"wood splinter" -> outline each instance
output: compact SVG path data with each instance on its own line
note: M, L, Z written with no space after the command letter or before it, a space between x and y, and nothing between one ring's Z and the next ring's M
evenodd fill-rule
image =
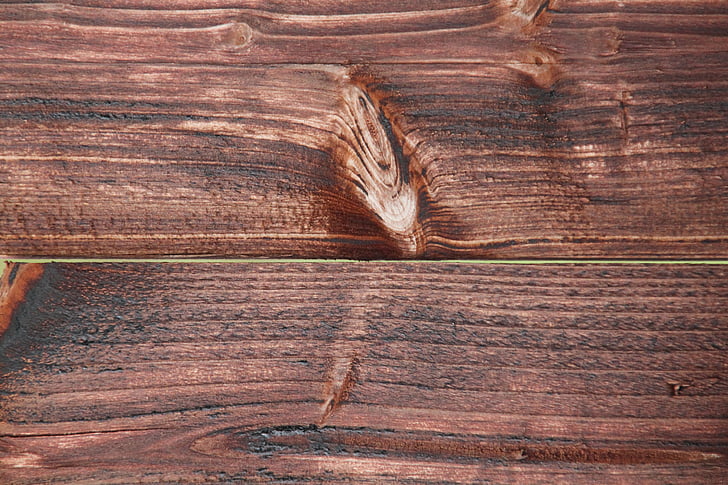
M330 373L330 377L325 386L324 393L326 398L322 407L323 411L320 419L316 424L319 426L323 426L333 413L339 408L341 404L347 400L359 377L359 359L355 353L351 358L345 359L337 359L332 368Z

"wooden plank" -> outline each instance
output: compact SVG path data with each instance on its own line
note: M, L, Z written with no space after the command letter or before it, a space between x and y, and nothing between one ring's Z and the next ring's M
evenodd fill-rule
M0 342L0 434L2 481L13 483L246 482L415 483L720 483L728 471L728 320L728 267L716 265L501 265L399 263L140 264L77 264L11 265L5 273L0 296L8 328Z
M548 258L554 257L719 258L728 253L727 121L728 7L721 1L536 1L278 2L144 1L5 4L0 8L0 252L10 256L184 256L404 258Z

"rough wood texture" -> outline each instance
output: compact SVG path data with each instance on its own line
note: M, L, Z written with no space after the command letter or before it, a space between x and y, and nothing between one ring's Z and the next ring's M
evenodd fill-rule
M127 483L229 482L430 483L721 483L728 472L728 332L725 310L728 304L728 268L721 266L639 266L635 265L527 266L429 263L292 264L57 264L19 268L3 285L13 287L21 274L36 275L0 344L2 391L0 398L0 479L5 483Z
M3 3L0 16L0 255L110 256L195 255L387 258L414 257L724 257L728 252L728 104L728 5L722 0L603 1L569 0L330 1L78 1L70 5L58 3Z

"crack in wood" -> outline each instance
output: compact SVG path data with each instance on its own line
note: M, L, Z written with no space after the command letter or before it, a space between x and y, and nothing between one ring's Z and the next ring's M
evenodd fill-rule
M321 408L321 415L315 425L323 426L331 417L350 397L353 389L360 381L361 356L366 355L368 346L365 340L367 333L367 311L372 309L373 304L363 304L352 306L332 345L333 357L328 361L323 390L323 402ZM366 286L359 289L356 295L352 295L352 299L368 300L368 296L372 289Z
M551 10L550 8L551 0L544 0L539 6L533 15L531 22L536 23L542 15L542 14L550 12Z
M324 401L322 416L317 424L322 427L332 414L348 399L351 392L358 381L359 377L359 359L355 352L349 359L337 359L330 372L330 377L325 386L325 395L329 397Z
M625 145L629 143L630 134L629 136L629 122L627 110L627 102L630 96L629 92L622 90L619 102L620 113L621 127Z

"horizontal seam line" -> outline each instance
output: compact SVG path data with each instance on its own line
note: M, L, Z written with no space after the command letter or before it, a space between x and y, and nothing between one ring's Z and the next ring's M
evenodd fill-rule
M351 259L283 258L196 258L192 256L188 258L11 258L1 258L6 261L21 263L229 263L240 264L253 263L257 264L314 263L352 263L391 264L395 263L404 264L422 263L437 264L487 264L496 265L500 264L509 265L569 264L580 265L613 264L633 265L649 264L653 265L668 264L703 265L728 265L728 259L655 259L651 260L613 259L518 259L490 260L447 259L439 260L417 259L395 259L391 260L383 259L362 260L358 259Z

